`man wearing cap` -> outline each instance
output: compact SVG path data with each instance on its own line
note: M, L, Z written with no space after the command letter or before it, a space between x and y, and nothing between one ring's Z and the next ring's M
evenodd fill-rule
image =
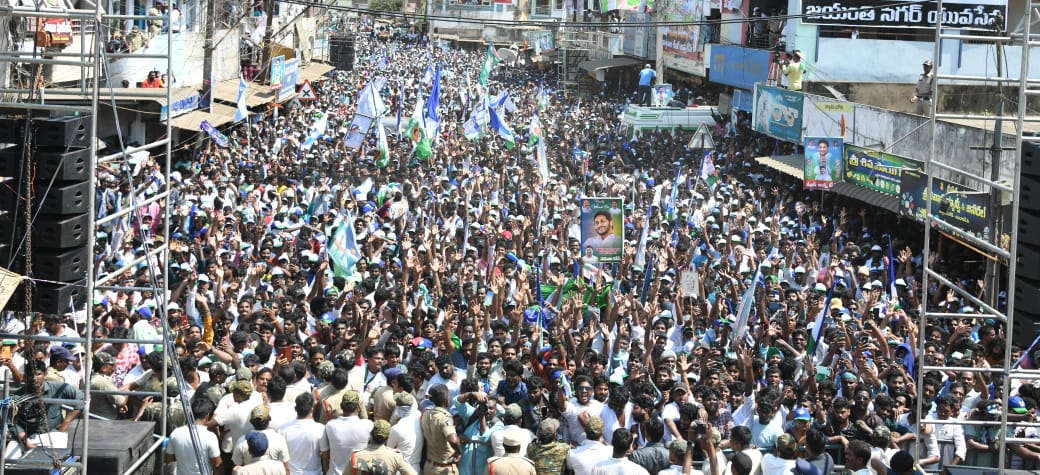
M391 475L418 475L413 467L407 462L399 451L389 448L385 445L391 432L391 424L385 420L377 420L373 422L367 447L361 450L355 451L352 455L351 463L356 473L364 464L373 459L381 460L389 467Z
M529 445L533 439L531 432L524 428L520 427L523 417L523 411L519 404L514 403L506 406L503 421L504 425L503 429L495 432L491 436L491 440L494 456L498 457L502 457L506 454L503 441L506 437L510 437L521 442L520 453L526 454Z
M249 456L253 457L253 462L247 465L234 467L233 475L266 475L287 474L288 470L287 465L276 460L263 457L269 451L269 439L265 433L256 431L247 433L243 437Z
M910 101L914 106L914 113L918 115L930 116L931 112L934 77L932 70L933 65L931 60L925 60L922 64L923 71L919 78L913 94Z
M39 404L23 405L14 417L13 428L15 440L23 445L26 450L42 445L58 447L64 446L67 438L64 433L73 420L79 416L81 411L77 409L71 410L64 414L60 404L48 403L43 405ZM43 398L56 399L83 399L82 393L70 385L46 380L47 368L41 360L32 359L26 362L25 386L16 392L15 396L30 395L37 395Z
M268 440L268 449L262 457L283 462L288 471L290 457L286 441L282 435L269 427L271 419L270 409L268 405L262 404L253 408L250 417L250 422L254 431L264 433ZM256 460L250 453L244 439L240 439L236 442L232 455L232 461L235 467L245 465Z
M488 459L489 465L489 475L536 475L536 470L534 462L527 458L521 455L522 448L525 442L513 433L509 433L503 437L502 442L504 454L500 456L496 456Z
M567 443L557 440L560 425L559 421L553 418L546 418L539 423L536 433L537 440L528 446L527 457L535 462L536 474L541 475L561 475L564 471L567 457L569 453L570 447Z
M359 418L360 402L359 394L352 390L347 390L343 395L340 404L342 415L326 423L326 434L329 443L330 463L328 474L335 475L342 475L349 472L351 455L354 451L363 449L366 445L373 427L373 421Z
M598 416L591 417L585 427L586 440L571 450L567 457L567 467L577 475L590 475L594 466L599 462L610 457L613 449L603 442L604 421Z
M73 357L69 350L62 346L52 346L50 349L50 365L47 370L47 375L46 380L58 383L67 383L66 379L64 375L65 370L69 367L69 363L72 361Z
M109 353L103 351L94 354L94 372L90 380L90 391L114 391L118 389L112 378L116 358ZM127 397L123 395L109 394L102 395L98 394L91 398L90 409L92 413L110 420L118 419L120 409L125 407Z
M775 449L772 453L768 453L763 456L761 464L762 475L784 475L789 474L796 464L796 455L797 443L792 435L784 433L777 438Z
M422 456L422 451L424 443L420 417L421 413L416 406L416 402L410 391L402 391L394 394L395 409L391 419L396 421L393 425L387 443L388 447L399 450L404 458L417 472L421 472Z
M231 466L231 456L235 444L239 439L252 430L250 419L253 409L262 403L261 399L253 398L253 387L249 381L233 381L230 386L230 391L233 403L229 406L222 408L218 406L210 425L223 427L221 443L222 455L227 466Z
M411 385L407 377L400 368L393 367L382 370L387 384L375 390L370 400L372 411L372 418L375 420L383 420L390 421L396 407L394 399L395 394L402 392L401 383Z
M421 419L421 428L426 447L426 460L423 471L423 475L459 475L458 463L461 452L460 440L455 428L452 416L448 409L452 399L449 388L441 383L429 388L428 394L435 407L423 413Z

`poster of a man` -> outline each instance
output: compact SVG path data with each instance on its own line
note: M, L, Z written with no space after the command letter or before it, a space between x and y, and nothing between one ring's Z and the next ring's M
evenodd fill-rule
M827 190L832 188L836 182L842 181L843 155L843 139L837 138L806 137L804 144L805 154L804 177L804 189L818 189Z
M581 241L587 257L595 257L595 262L602 263L611 263L620 262L623 252L624 234L624 228L623 224L624 214L617 211L623 210L623 203L621 198L583 198L581 204Z

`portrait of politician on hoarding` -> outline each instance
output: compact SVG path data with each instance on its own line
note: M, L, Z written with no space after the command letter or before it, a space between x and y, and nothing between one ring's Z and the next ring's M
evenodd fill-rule
M843 138L830 138L806 137L804 144L805 161L804 170L804 189L820 189L827 190L832 188L834 183L842 181L843 148Z
M602 263L609 263L620 262L623 250L624 234L622 198L583 198L580 202L581 235L582 247L588 257L595 257L595 262Z

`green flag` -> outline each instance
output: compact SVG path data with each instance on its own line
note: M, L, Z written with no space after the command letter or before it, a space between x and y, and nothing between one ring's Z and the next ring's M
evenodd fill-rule
M375 162L377 167L384 168L389 164L389 153L388 142L386 137L384 128L381 121L378 123L378 154Z
M499 59L494 49L493 44L489 44L489 45L485 60L481 69L479 79L479 83L484 86L487 86L489 77L492 70L497 66Z
M427 135L424 123L423 114L425 109L421 94L417 101L415 110L409 120L405 130L406 135L411 138L414 146L414 153L416 158L423 160L432 156L432 144L431 140Z

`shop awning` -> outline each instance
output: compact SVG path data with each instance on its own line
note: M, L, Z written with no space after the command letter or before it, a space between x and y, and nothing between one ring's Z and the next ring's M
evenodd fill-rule
M635 65L643 62L645 62L637 59L625 57L616 57L608 59L584 61L577 66L584 71L593 72L600 70L617 67L622 67Z
M205 120L215 127L223 125L232 121L236 114L237 108L218 103L213 103L211 113L201 109L189 112L180 116L176 117L171 120L171 126L180 129L194 131L199 131L201 122Z
M246 101L248 107L253 107L259 105L268 103L276 100L278 90L271 90L270 86L264 85L249 81L247 84ZM239 80L236 79L217 82L213 88L213 96L217 99L232 104L237 103Z
M840 194L887 210L894 213L899 213L899 201L897 197L884 194L853 184L842 182L834 184L829 192ZM771 156L756 157L757 162L800 180L804 178L804 168L805 156L800 154L793 155Z
M301 67L298 74L298 84L302 84L302 82L306 80L313 81L317 81L325 79L324 75L336 68L334 66L316 62L312 62Z

